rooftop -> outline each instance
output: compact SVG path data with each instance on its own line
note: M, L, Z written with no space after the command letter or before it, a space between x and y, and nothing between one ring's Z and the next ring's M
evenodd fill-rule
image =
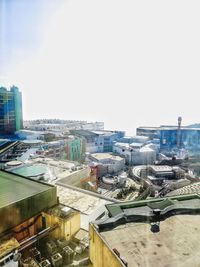
M51 207L57 203L56 187L39 182L17 175L4 171L0 171L0 218L2 218L2 223L0 229L0 233L19 224L24 221L38 214L45 209Z
M136 147L140 148L144 145L143 144L134 142L129 145L132 147Z
M119 142L115 142L114 145L115 146L117 146L123 148L129 148L130 146L130 144L126 143Z
M178 126L168 126L162 125L164 126L156 127L148 127L144 126L144 127L142 126L137 128L137 129L148 130L159 130L157 131L162 130L177 130L178 128ZM181 129L184 130L189 130L187 131L192 130L194 130L199 131L200 129L200 128L193 128L185 126L181 126Z
M195 183L188 185L176 190L172 191L171 192L166 195L168 196L183 195L192 194L196 194L200 195L200 182L196 182L198 183Z
M60 203L67 206L80 211L82 213L89 215L95 211L98 207L104 205L109 202L97 197L71 189L60 186L57 186L58 194Z
M48 185L43 183L33 181L33 180L21 177L22 176L15 175L8 172L2 171L0 171L0 209L14 203L24 199L36 195L34 194L42 193L52 187Z
M100 131L96 130L98 131L91 131L94 133L98 135L109 136L110 136L116 133L117 132L102 130L104 131Z
M58 194L60 203L69 207L73 209L77 210L81 212L81 228L88 230L90 221L93 221L106 210L105 205L106 204L111 202L102 199L98 197L92 196L88 194L76 191L76 190L71 189L60 186L57 186Z
M199 256L200 242L198 236L200 229L200 198L196 195L188 196L177 196L160 199L154 199L111 204L106 205L109 216L93 223L101 236L111 250L116 249L125 262L128 262L128 266L153 267L153 266L162 267L169 267L173 266L182 267L192 266L195 267L200 266L200 254ZM155 231L152 225L159 225L159 230Z
M13 173L25 176L26 177L36 177L42 175L43 175L47 172L47 168L44 166L37 164L38 165L34 164L36 165L27 165L21 166L10 171Z
M99 160L109 159L116 160L116 161L119 160L119 161L123 159L119 156L112 155L111 153L93 153L95 154L91 154L91 155L94 159Z
M151 165L150 167L152 171L157 172L171 172L172 171L172 167L171 166L163 165L156 165L158 166L154 165Z
M141 148L140 151L141 152L153 152L154 150L148 146L145 146Z
M163 266L167 267L176 266L186 267L191 266L196 267L200 265L200 257L199 253L200 247L200 242L197 234L200 232L200 223L199 225L200 215L176 215L178 216L171 217L162 222L160 226L161 230L159 233L153 233L150 229L150 225L147 223L127 223L119 226L109 231L101 232L101 235L112 249L116 248L119 252L121 257L122 257L128 262L128 266L148 267L152 267L156 266L159 267Z
M138 139L145 141L149 139L148 137L140 135L136 135L131 138Z

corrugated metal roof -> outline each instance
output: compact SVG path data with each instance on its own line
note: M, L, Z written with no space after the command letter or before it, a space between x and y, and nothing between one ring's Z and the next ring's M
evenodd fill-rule
M2 208L11 204L30 197L35 195L36 194L41 193L48 190L51 186L25 178L22 177L8 172L0 171L0 208Z
M0 216L1 220L0 227L0 234L24 222L33 217L39 215L43 211L48 209L57 204L57 198L56 187L51 185L32 180L32 179L21 176L4 171L0 171Z

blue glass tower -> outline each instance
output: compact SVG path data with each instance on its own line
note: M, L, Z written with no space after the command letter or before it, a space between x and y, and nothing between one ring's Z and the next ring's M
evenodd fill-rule
M19 129L23 128L22 107L22 96L20 91L19 93L19 89L15 86L12 86L9 90L4 87L0 87L0 134L14 134L14 132L19 130Z

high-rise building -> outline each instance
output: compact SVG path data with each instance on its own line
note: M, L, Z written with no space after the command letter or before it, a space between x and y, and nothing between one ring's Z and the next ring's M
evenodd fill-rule
M4 87L0 87L0 134L14 134L14 132L19 130L23 128L22 109L22 96L20 91L19 93L19 89L15 86L12 86L9 91L8 89Z

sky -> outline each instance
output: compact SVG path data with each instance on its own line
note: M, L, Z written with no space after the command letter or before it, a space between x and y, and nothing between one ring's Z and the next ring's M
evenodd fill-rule
M199 113L200 63L200 18L199 13L200 5L199 1L170 0L166 1L154 0L150 1L118 0L0 0L0 85L10 86L14 84L19 87L23 95L23 119L56 118L95 121L105 121L105 129L118 129L125 130L129 134L134 134L137 126L154 126L176 124L178 116L182 116L184 125L200 122Z

